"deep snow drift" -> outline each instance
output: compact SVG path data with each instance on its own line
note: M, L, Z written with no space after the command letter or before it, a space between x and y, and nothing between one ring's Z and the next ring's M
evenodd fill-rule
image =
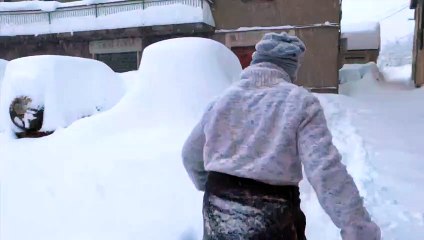
M420 240L424 235L424 209L422 202L424 195L421 190L424 177L420 170L424 168L422 157L424 153L421 144L424 134L422 127L424 112L422 105L424 98L424 89L415 89L405 81L410 75L410 65L401 67L391 68L382 74L378 73L376 68L368 68L362 78L341 87L341 93L348 95L356 100L348 105L353 125L364 142L369 180L364 182L368 198L366 199L373 216L382 228L384 239L407 239ZM380 80L376 81L374 76L380 76Z
M1 86L3 79L4 74L8 61L1 59L0 60L0 88L1 90Z
M239 76L241 66L235 55L224 46L211 40L190 38L165 41L148 47L144 52L138 78L129 81L129 91L119 104L109 111L76 122L69 127L43 139L11 140L5 134L0 137L1 201L1 240L44 239L70 239L74 240L89 239L147 239L151 240L202 239L202 219L201 214L202 194L197 192L185 172L180 155L183 142L209 102Z
M6 68L8 61L1 59L0 60L0 99L1 97L1 89L3 80L4 72ZM3 128L1 120L0 121L0 133L3 129ZM1 113L0 115L1 117Z
M35 109L44 108L44 119L41 131L53 131L59 128L67 127L72 123L80 118L90 116L109 109L115 105L122 97L124 93L124 86L121 80L108 66L101 62L89 59L60 56L37 56L22 58L10 61L7 65L1 90L0 103L0 124L7 130L20 131L12 122L9 116L9 108L11 103L15 98L25 96L32 99L31 106Z

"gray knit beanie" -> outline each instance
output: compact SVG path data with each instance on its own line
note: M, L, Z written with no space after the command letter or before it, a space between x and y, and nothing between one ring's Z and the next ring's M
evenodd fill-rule
M285 32L280 34L274 33L269 33L265 34L261 41L256 45L256 50L253 55L251 65L263 62L269 62L275 64L285 70L288 74L293 82L296 81L297 76L297 72L300 66L299 60L303 55L306 49L305 45L299 38L295 36L291 36Z

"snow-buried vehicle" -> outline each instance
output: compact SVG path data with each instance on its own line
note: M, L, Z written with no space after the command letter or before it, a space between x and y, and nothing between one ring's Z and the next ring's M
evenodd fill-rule
M124 93L124 87L121 78L106 65L99 61L74 57L58 56L33 56L17 59L9 62L6 68L1 91L0 106L1 115L0 126L6 131L10 130L19 137L37 137L46 135L53 132L59 128L65 128L77 120L110 109L121 99Z

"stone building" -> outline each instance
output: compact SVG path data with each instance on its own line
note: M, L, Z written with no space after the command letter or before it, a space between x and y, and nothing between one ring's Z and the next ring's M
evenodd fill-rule
M88 5L81 5L73 3L66 3L54 9L17 9L13 11L0 9L0 58L10 60L19 57L42 54L55 54L94 58L106 63L119 73L137 69L143 49L154 42L166 39L185 36L195 36L212 38L223 43L237 55L244 67L248 65L255 45L265 33L286 31L302 38L308 47L299 76L299 84L318 92L338 92L338 71L340 63L340 33L341 5L340 0L323 0L317 1L299 0L149 0L138 0Z

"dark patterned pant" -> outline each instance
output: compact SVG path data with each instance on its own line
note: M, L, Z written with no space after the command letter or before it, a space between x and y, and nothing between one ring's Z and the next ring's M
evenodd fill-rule
M213 173L208 182L204 198L203 217L204 215L204 240L306 240L304 233L306 221L304 216L299 206L299 202L298 188L294 187L277 187L249 180Z

